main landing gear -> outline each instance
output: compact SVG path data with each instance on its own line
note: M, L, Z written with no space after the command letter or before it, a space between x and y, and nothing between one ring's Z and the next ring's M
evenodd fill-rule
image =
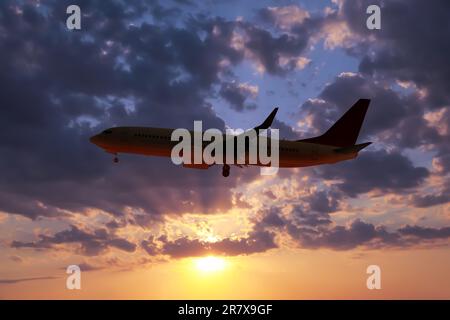
M118 163L119 161L119 159L117 153L112 152L108 152L110 153L114 156L113 159L113 163Z
M226 164L225 163L222 170L222 174L224 177L228 177L230 173L230 166Z

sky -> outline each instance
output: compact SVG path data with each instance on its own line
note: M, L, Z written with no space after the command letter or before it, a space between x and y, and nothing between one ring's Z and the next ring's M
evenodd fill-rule
M272 1L195 1L5 0L0 2L0 293L0 299L210 299L450 299L450 63L450 1L395 0ZM322 133L359 98L372 99L358 142L373 141L355 160L324 166L280 170L276 176L260 176L258 168L232 168L229 178L222 177L220 166L201 171L176 166L168 159L122 154L118 164L113 163L110 155L88 142L89 137L111 126L134 126L192 128L194 119L203 121L204 128L251 128L260 123L276 105L280 109L272 127L279 129L281 138L298 139ZM66 7L75 3L82 9L81 30L66 29ZM66 289L67 266L78 265L82 271L81 290ZM381 7L381 30L368 30L366 8L373 3ZM366 268L377 264L381 271L381 290L368 290Z

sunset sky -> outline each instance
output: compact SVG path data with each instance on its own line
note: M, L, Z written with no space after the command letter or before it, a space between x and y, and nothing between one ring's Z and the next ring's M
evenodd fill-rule
M450 1L409 0L255 1L220 0L122 1L105 0L1 0L0 11L0 299L30 298L43 299L215 299L394 299L401 298L450 299ZM142 126L192 129L194 120L203 120L203 128L251 128L260 123L276 105L280 109L272 127L279 129L281 138L296 139L311 137L324 131L359 98L372 99L358 142L374 142L355 159L338 164L296 169L281 169L276 176L261 176L258 168L232 168L229 178L223 178L219 165L202 171L175 166L169 159L123 154L116 165L109 155L89 142L89 137L112 126ZM66 290L66 267L75 264L82 269L82 290ZM81 31L66 29L66 7L72 3L81 6ZM366 289L366 267L377 264L381 268L382 290ZM381 30L368 30L366 8L373 3L381 6Z

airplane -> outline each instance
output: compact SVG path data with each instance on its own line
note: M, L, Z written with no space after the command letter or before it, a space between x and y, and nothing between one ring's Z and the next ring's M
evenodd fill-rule
M371 142L356 144L361 127L370 103L370 99L359 99L351 108L322 135L299 140L279 140L279 168L286 168L302 167L329 164L356 158L359 152L368 146ZM144 127L114 127L105 130L98 134L91 137L90 142L114 155L113 162L118 163L118 153L127 153L154 156L171 157L172 148L180 142L171 140L172 132L176 129ZM259 135L260 130L269 129L279 108L275 108L262 124L254 128ZM203 164L183 164L184 167L202 169L208 169L211 165ZM230 165L224 161L222 171L223 177L228 177L230 173ZM268 145L272 144L268 138ZM261 165L259 162L253 165ZM240 167L242 165L234 164Z

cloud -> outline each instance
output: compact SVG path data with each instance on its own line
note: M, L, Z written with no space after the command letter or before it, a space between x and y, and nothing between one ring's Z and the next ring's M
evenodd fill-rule
M404 227L397 231L403 235L412 236L425 239L433 239L446 238L450 237L450 227L435 228L431 228L418 226L410 226L408 225Z
M275 38L269 31L250 25L245 25L245 33L247 37L245 44L245 48L250 54L253 59L257 61L262 69L261 71L276 75L282 75L297 67L297 63L288 64L284 67L286 59L290 60L293 57L299 57L306 48L308 43L310 28L306 26L299 29L295 36L285 33Z
M446 185L442 191L435 194L418 194L414 195L413 200L413 205L420 208L424 208L433 206L443 204L450 202L450 186ZM449 185L449 180L447 180L447 185L448 183Z
M359 220L354 220L349 227L341 226L336 226L328 229L313 236L306 234L301 234L302 233L301 229L295 229L295 231L291 230L291 234L301 238L301 247L330 247L337 250L346 250L354 248L360 245L362 245L378 236L377 232L374 226L363 222ZM299 234L294 234L294 232L298 232Z
M444 116L440 123L429 123L424 119L428 113L438 110L447 109L450 104L450 94L447 88L450 81L450 68L447 57L450 50L450 42L443 40L448 38L448 22L450 18L449 2L441 0L430 6L420 1L360 1L356 3L346 0L339 2L339 11L328 17L328 22L338 21L345 26L350 33L351 43L342 44L347 52L360 60L359 71L364 79L372 79L386 87L396 83L415 93L401 101L407 111L408 115L401 115L398 108L391 107L390 111L395 112L392 118L400 117L398 122L392 122L396 126L390 131L389 139L400 143L402 147L415 148L420 147L431 149L437 153L436 160L440 161L446 169L450 168L448 141L450 132L441 130L450 124L449 116ZM365 23L367 5L376 4L380 5L382 12L382 21L381 30L374 32L366 28Z
M341 13L353 32L364 37L370 36L374 38L373 45L366 46L368 50L364 51L360 66L360 70L365 73L396 79L403 81L413 81L418 87L427 89L427 101L431 108L444 105L448 105L450 96L446 87L450 80L450 74L446 56L450 49L450 44L442 39L448 38L448 21L450 17L450 7L448 1L438 1L432 6L427 5L420 1L408 1L378 2L382 9L382 26L380 32L371 32L365 26L365 10L369 4L377 4L372 1L362 1L355 5L352 1L343 1ZM430 70L440 70L432 75L429 74ZM400 12L404 13L399 20ZM432 28L426 27L432 25Z
M120 216L131 207L153 216L199 211L206 212L225 211L232 207L230 190L241 176L244 181L253 179L255 173L234 172L225 182L216 169L199 172L175 167L168 161L125 156L119 166L113 166L109 157L88 142L88 137L107 127L118 125L136 125L191 128L194 120L202 120L205 127L225 128L224 121L217 116L206 99L214 83L220 83L218 76L226 67L221 64L224 58L236 65L244 56L229 45L235 23L203 18L187 20L181 28L145 22L141 24L132 23L147 13L154 16L166 14L157 8L138 1L131 3L94 1L83 7L85 17L83 24L89 33L70 32L60 26L59 16L65 12L64 2L45 3L46 13L31 4L22 4L23 16L18 16L5 1L0 6L1 16L0 29L8 31L1 34L0 57L4 62L0 67L2 114L0 120L1 134L6 137L2 144L1 170L4 174L0 183L0 210L34 219L43 216L53 217L94 208ZM220 35L213 32L214 24L220 25ZM19 43L14 39L29 39Z
M349 225L336 225L325 228L313 229L303 227L292 224L287 224L287 230L291 237L297 241L299 247L307 249L314 249L327 248L335 250L351 250L359 247L367 249L381 249L385 248L404 249L423 244L432 244L436 241L442 240L446 241L450 236L448 228L429 228L418 226L408 226L389 232L385 226L381 225L376 225L357 219L352 221Z
M316 99L308 99L301 107L301 113L302 117L309 119L309 126L315 129L316 135L325 131L360 98L370 98L371 102L359 137L360 141L374 138L383 143L391 143L401 147L413 148L423 144L435 141L440 138L435 128L428 126L424 116L425 109L419 97L415 94L404 96L390 88L386 84L377 82L366 76L354 73L342 73L326 86Z
M255 109L256 105L253 103L249 104L245 102L248 99L255 99L258 95L259 90L258 86L247 84L249 83L238 83L234 82L227 82L223 83L219 92L222 98L226 100L234 110L238 111L242 111L246 109Z
M38 277L28 278L10 279L0 279L0 284L14 284L22 282L36 281L40 280L44 280L57 279L57 277L52 277L49 276L45 277Z
M131 2L111 1L87 1L83 7L85 32L69 32L61 27L68 1L48 1L39 9L30 2L20 4L20 16L7 0L0 3L0 98L3 112L0 118L1 151L0 210L37 220L42 217L65 219L90 210L110 213L114 217L102 227L83 228L74 226L53 234L40 234L35 241L13 241L12 247L45 250L73 247L83 255L102 255L113 249L137 255L138 248L134 242L116 235L116 231L131 225L149 229L169 215L223 213L232 208L251 209L232 192L236 186L255 180L256 170L234 171L228 179L222 179L218 167L202 172L175 167L165 159L151 159L124 155L118 165L113 165L110 158L88 142L88 137L107 127L119 125L134 125L190 128L194 120L203 120L205 127L225 128L225 124L208 100L218 94L236 110L253 109L259 87L239 80L232 69L248 60L262 72L283 78L306 67L314 57L310 50L321 39L329 50L341 48L360 61L359 71L341 73L314 98L302 104L300 112L312 134L323 132L360 97L371 98L372 103L359 139L377 142L355 160L331 166L318 167L310 176L327 184L323 189L311 190L291 203L270 190L264 191L265 199L282 203L255 222L253 230L240 237L225 237L216 242L206 242L187 235L150 237L139 243L149 256L163 255L175 258L208 254L236 255L262 252L281 246L276 237L288 234L305 248L329 248L346 251L359 246L370 248L412 245L448 239L447 227L437 228L409 226L394 230L359 220L340 225L335 224L330 214L341 210L344 199L371 192L409 194L412 205L423 207L447 203L448 188L422 192L433 172L411 161L403 150L407 148L432 151L444 180L450 166L449 131L444 129L450 127L448 53L448 2L438 1L432 6L416 1L383 2L382 31L374 33L365 28L366 2L340 1L339 10L316 16L296 6L266 8L258 12L258 23L192 14L156 3L136 0ZM275 119L274 124L284 138L297 139L302 135L285 122Z
M158 5L137 1L131 3L94 1L83 7L84 16L83 25L89 33L70 32L59 25L64 16L66 2L46 2L44 11L29 3L20 5L24 15L19 17L5 1L0 7L3 17L0 28L8 31L1 34L0 57L4 63L0 67L2 114L0 121L0 133L6 137L2 144L1 171L5 173L0 185L1 210L35 219L42 216L54 217L96 208L120 217L128 208L140 210L149 215L178 214L189 212L224 212L232 207L230 190L238 183L253 180L257 173L235 171L225 182L215 169L199 172L177 168L167 161L126 156L119 165L113 166L108 157L88 142L88 137L107 127L118 125L136 125L192 128L193 120L202 120L205 127L225 129L225 122L218 117L206 99L214 94L215 85L221 85L221 94L237 110L256 107L246 100L257 95L257 86L224 80L221 75L231 73L231 68L246 59L259 63L268 73L281 75L306 62L302 54L315 25L306 18L295 30L295 34L285 33L278 36L249 22L233 21L205 16L185 17L176 28L169 22L174 12ZM232 43L238 32L244 33L242 47L237 47ZM152 16L154 20L145 19L138 23L146 15ZM170 200L160 196L159 192L166 194ZM287 59L296 63L282 64ZM14 39L28 39L19 43Z
M340 181L335 185L347 195L352 197L372 191L379 191L383 193L401 193L415 187L419 186L429 174L428 170L423 167L415 167L408 158L396 152L390 153L383 151L367 151L358 155L358 161L353 161L345 162L332 166L328 166L317 169L320 176L326 179L336 180Z
M309 12L295 5L288 5L290 6L278 7L270 7L264 8L259 10L259 14L262 19L268 22L272 23L278 28L285 30L291 30L295 26L299 25L303 23L305 19L310 18Z
M106 267L98 265L95 265L85 262L83 262L76 265L80 268L81 272L85 272L102 270ZM61 268L64 270L65 270L68 268L66 267Z
M91 233L80 229L72 225L69 229L58 232L51 236L41 234L38 236L39 240L32 242L13 241L10 246L13 248L24 248L45 249L49 249L53 248L57 245L75 244L79 246L79 253L88 256L97 255L110 248L115 248L130 253L135 251L136 245L123 238L117 237L111 234L104 228L95 230Z
M210 254L231 256L242 255L247 255L266 251L278 247L274 240L275 234L269 231L262 229L258 230L254 229L247 237L236 239L225 238L216 242L207 242L196 239L191 239L187 237L183 237L173 240L168 240L165 236L161 237L154 241L153 237L142 242L141 245L148 254L153 255L157 254L166 255L175 258L202 256Z
M283 207L271 207L261 211L253 226L253 230L270 230L281 237L288 235L299 248L316 250L322 248L326 248L334 250L352 250L356 248L363 248L368 250L391 249L404 249L422 245L438 245L444 243L450 236L450 227L436 228L416 225L412 226L408 225L394 229L382 224L374 224L358 218L342 225L331 221L329 214L325 212L313 212L304 210L304 205L299 204L293 206L288 210L283 210Z

